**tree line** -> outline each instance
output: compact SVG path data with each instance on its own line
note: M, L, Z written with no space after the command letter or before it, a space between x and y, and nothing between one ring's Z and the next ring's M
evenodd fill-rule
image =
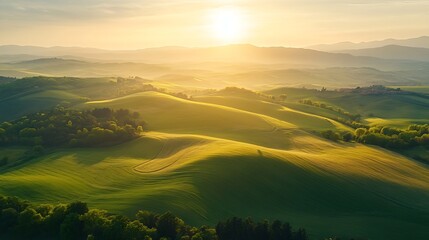
M254 240L261 240L288 239L303 240L308 239L305 229L300 228L296 230L293 230L289 223L284 223L279 220L275 220L274 222L270 223L269 221L255 222L250 218L245 219L234 217L223 222L219 222L216 226L216 232L219 239L226 240L235 240L239 239Z
M361 117L363 117L359 114L354 114L347 111L341 108L335 107L326 103L314 101L309 99L303 99L298 101L300 102L300 103L325 109L335 112L341 115L343 117L334 117L333 119L350 127L355 128L359 128L366 127L366 125L362 123L361 122Z
M370 144L392 149L404 149L419 146L421 146L429 148L429 124L420 125L414 124L413 125L409 125L407 129L401 129L385 126L379 126L367 128L359 128L355 130L355 137L356 141L363 143Z
M343 119L339 118L341 122L342 121L347 121L351 122L348 124L352 124L354 122L358 123L359 122L361 121L361 115L359 114L353 114L341 108L335 107L326 103L314 101L309 99L303 99L298 101L300 103L321 108L329 110L340 114L346 117L346 119Z
M67 146L78 147L102 146L115 144L127 141L137 137L143 130L143 123L140 119L139 113L130 111L126 109L115 110L108 108L99 108L83 111L67 109L58 107L52 110L36 113L24 116L16 120L8 122L4 122L0 124L0 146L15 145L21 145L47 147Z
M131 218L121 215L112 214L100 209L89 209L86 203L78 201L67 204L60 204L56 205L44 204L35 205L15 197L8 197L0 196L0 239L39 239L90 240L114 240L118 239L125 240L202 240L236 240L240 239L253 240L308 240L307 232L303 229L294 230L289 224L277 220L271 223L267 221L255 222L251 218L243 219L235 217L218 223L215 228L207 226L196 227L188 225L181 219L169 212L158 214L147 211L139 211Z
M342 140L348 142L354 141L366 144L376 145L382 147L395 150L404 149L421 146L429 148L429 124L417 125L419 124L412 124L405 129L401 129L385 126L378 126L361 128L357 128L353 133L348 131L338 132L332 130L322 131L320 136L335 141Z

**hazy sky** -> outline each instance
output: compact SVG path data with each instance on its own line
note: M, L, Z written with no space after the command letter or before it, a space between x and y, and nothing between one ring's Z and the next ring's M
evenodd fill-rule
M114 49L132 49L170 45L191 46L207 46L231 43L248 43L264 46L305 46L320 43L328 43L344 41L352 41L356 42L392 38L406 38L429 35L429 0L270 0L199 0L103 0L0 0L0 44L9 44L51 46L81 46Z

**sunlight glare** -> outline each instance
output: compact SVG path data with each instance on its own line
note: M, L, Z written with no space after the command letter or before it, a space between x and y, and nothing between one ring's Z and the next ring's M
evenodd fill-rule
M236 9L226 8L222 8L214 11L211 16L211 24L212 22L211 28L213 36L218 39L224 43L231 43L239 40L243 37L244 31L244 20L241 12Z

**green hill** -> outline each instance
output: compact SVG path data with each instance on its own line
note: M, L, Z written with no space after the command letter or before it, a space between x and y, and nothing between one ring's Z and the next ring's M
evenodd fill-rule
M221 96L207 96L197 97L196 100L198 101L233 107L239 109L266 115L292 123L300 128L310 130L319 130L334 129L347 130L349 128L331 119L318 115L295 110L284 106L261 99L253 98L229 96L227 95Z
M3 172L0 176L0 193L15 195L38 202L63 202L72 199L82 199L92 206L128 214L140 208L161 212L168 209L182 216L190 223L212 223L230 216L253 216L258 219L269 218L289 219L296 225L306 227L313 236L327 236L333 232L341 236L359 236L377 239L401 239L411 235L418 239L428 235L426 224L429 219L429 170L425 167L395 154L359 145L342 145L332 144L309 136L293 137L294 150L279 150L233 141L196 135L170 134L151 132L139 139L129 143L106 149L90 149L60 150L26 164ZM414 229L411 233L403 229Z
M109 107L114 109L125 108L139 112L147 123L148 130L159 131L170 133L175 133L196 134L222 138L240 141L276 148L282 148L290 145L290 141L288 137L292 134L305 134L298 130L296 125L264 115L224 106L187 100L156 92L144 92L109 100L88 102L80 107L87 108Z
M364 118L367 117L371 118L375 117L392 120L399 119L407 119L411 122L420 123L429 119L429 98L427 95L409 92L389 93L370 93L372 94L349 91L327 91L323 92L312 89L279 88L265 92L268 94L276 95L287 94L289 102L296 105L293 107L299 110L305 110L295 103L302 99L309 99L329 104L335 107L338 107L355 114L361 114ZM312 111L317 108L307 108L307 110ZM409 124L406 121L403 125Z
M103 79L99 90L92 92L97 87L87 82L61 84L63 89L52 88L55 82L50 82L48 89L37 83L37 91L30 91L34 86L21 93L14 87L8 99L6 92L0 92L1 103L9 101L23 101L30 106L38 99L79 100L72 106L79 109L108 107L116 109L125 108L139 112L146 123L146 132L138 139L112 147L47 149L45 155L12 167L0 167L0 195L14 195L40 203L67 202L73 200L82 200L95 207L118 213L131 214L140 208L162 213L169 210L195 225L212 224L232 216L289 220L294 226L302 226L316 239L332 236L378 239L425 239L429 234L427 227L429 220L429 171L428 166L383 149L352 143L336 143L319 138L308 132L313 130L342 129L348 128L330 119L328 110L296 103L302 95L288 94L288 100L284 104L267 101L251 92L237 95L222 93L201 96L188 100L153 91L145 91L105 100L98 100L118 87L108 79ZM13 148L1 146L0 156L6 156L13 162L28 149L17 147ZM419 98L405 103L416 111L425 107L417 104L426 101ZM331 104L353 104L352 100L345 101L338 92ZM295 110L290 104L301 106L304 110ZM388 95L383 95L384 104L389 104ZM368 106L381 107L367 99ZM0 109L4 113L12 113L14 109ZM319 96L303 90L298 90L310 96ZM415 118L426 116L423 112ZM388 110L378 109L380 114ZM284 90L275 90L274 95ZM393 102L399 100L393 95ZM84 102L88 97L93 100Z
M36 90L35 91L24 93L26 94L19 94L11 98L4 99L0 99L0 106L1 112L0 117L0 121L4 121L8 120L15 119L26 114L31 113L37 111L50 109L54 107L59 104L68 104L66 105L74 104L85 101L85 98L79 96L65 91L57 90L44 90L40 91Z

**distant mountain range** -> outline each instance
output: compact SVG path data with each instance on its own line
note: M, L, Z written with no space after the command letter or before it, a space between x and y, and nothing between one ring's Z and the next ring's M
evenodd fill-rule
M357 43L349 42L343 42L332 44L323 44L310 46L307 48L321 51L325 51L332 52L344 50L351 50L371 48L375 48L382 47L390 45L397 45L409 47L424 48L429 48L429 36L422 36L422 37L406 39L388 39L377 41L373 41Z
M168 47L137 50L115 51L89 48L61 47L53 47L49 48L25 46L0 46L0 62L12 62L11 59L15 59L15 63L21 60L33 60L39 58L51 58L56 57L93 62L139 62L152 64L205 63L211 62L226 63L266 64L267 65L272 64L282 65L278 68L313 68L336 67L371 67L383 70L414 70L428 67L428 63L420 61L407 61L395 59L393 60L362 56L354 56L347 53L339 53L325 52L307 49L278 47L261 47L245 44L239 45L231 45L215 47L201 48Z
M56 58L45 58L14 63L0 64L0 76L16 77L43 76L52 76L61 77L65 76L82 77L122 77L137 76L164 84L160 87L174 87L185 86L195 88L201 87L206 88L222 88L228 86L243 86L254 89L268 89L274 86L313 86L337 88L376 85L380 84L387 85L423 85L428 84L429 67L420 70L382 71L372 68L363 67L359 68L351 67L343 67L308 69L278 68L282 65L251 65L203 63L197 64L154 64L122 62L116 63L89 62L76 60Z
M357 56L369 56L378 58L391 59L404 59L420 61L429 61L429 48L422 48L412 47L393 45L389 45L381 47L375 48L371 48L352 50L343 50L338 52L351 54Z

